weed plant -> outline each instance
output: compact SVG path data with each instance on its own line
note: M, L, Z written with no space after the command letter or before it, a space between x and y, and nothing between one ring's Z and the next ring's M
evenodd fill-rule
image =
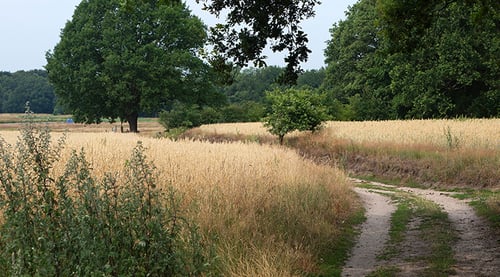
M54 174L54 165L60 158L65 142L64 135L53 145L48 128L35 124L28 108L25 121L16 145L12 147L0 138L0 248L0 269L3 276L195 276L207 271L211 258L202 243L196 226L183 216L179 194L171 186L163 190L156 186L157 178L155 166L146 159L144 147L139 141L121 172L108 173L101 179L93 178L92 170L83 150L79 152L73 151L62 174Z

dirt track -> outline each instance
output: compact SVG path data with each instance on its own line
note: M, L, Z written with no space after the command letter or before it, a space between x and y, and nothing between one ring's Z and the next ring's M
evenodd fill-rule
M357 244L353 250L351 257L346 264L343 271L343 276L363 276L371 272L378 264L375 256L383 250L385 241L387 242L391 215L395 210L395 205L391 204L391 199L378 193L369 191L368 189L355 188L355 191L360 195L366 210L366 220L361 227L361 232Z
M454 258L456 262L454 269L456 276L500 276L500 239L489 228L487 222L477 216L473 210L465 201L452 198L446 193L430 190L398 187L399 190L414 194L437 203L448 215L453 227L458 233L459 239L453 246ZM376 260L376 256L382 251L384 244L387 240L391 214L394 210L394 206L387 202L389 198L381 195L371 190L356 188L365 205L367 221L362 225L358 244L353 250L350 258L344 267L343 276L365 276L384 262ZM409 226L405 246L408 251L424 251L425 247L419 247L418 237L411 237L412 226ZM418 265L410 264L404 265L398 264L401 270L401 276L413 276L412 272L418 272ZM371 184L383 187L388 185L371 182ZM364 181L353 179L357 183L363 183Z

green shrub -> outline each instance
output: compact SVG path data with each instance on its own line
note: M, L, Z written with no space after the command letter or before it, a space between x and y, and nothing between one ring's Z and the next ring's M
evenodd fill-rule
M178 128L191 128L200 126L203 124L215 123L220 121L221 117L220 112L215 109L211 107L204 107L202 108L195 104L191 105L186 104L179 102L175 102L171 110L165 111L160 112L159 117L159 121L162 126L167 130Z
M271 111L268 116L264 119L264 124L272 134L277 135L281 145L285 135L296 130L301 131L316 131L320 129L323 123L327 118L326 109L322 104L322 96L310 90L286 89L287 90L275 89L274 91L268 92L266 96L271 104Z
M107 173L105 177L99 180L92 176L92 171L83 151L73 152L61 176L54 176L53 170L64 146L64 136L53 146L49 129L33 124L31 113L27 113L28 119L14 148L0 138L0 212L0 271L7 276L185 276L200 275L207 270L210 258L201 242L196 226L183 217L178 194L171 186L164 190L157 186L155 166L146 160L143 145L139 141L121 173Z
M201 113L199 107L196 105L189 105L178 102L175 102L171 110L165 111L160 112L159 117L159 121L162 126L167 130L174 128L185 127L189 128L196 127L201 125Z

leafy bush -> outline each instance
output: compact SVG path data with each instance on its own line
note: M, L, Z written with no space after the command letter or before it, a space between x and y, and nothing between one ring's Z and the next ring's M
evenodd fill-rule
M288 89L284 90L277 89L266 94L271 104L271 112L265 119L265 125L271 133L278 136L281 144L285 135L296 130L301 131L315 131L319 130L326 119L326 108L321 104L322 100L321 95L309 90Z
M197 105L190 105L178 102L174 103L171 110L159 112L159 122L167 131L171 131L177 128L183 129L197 127L206 124L210 124L224 122L253 122L260 121L265 112L265 108L263 104L250 101L244 101L246 102L230 104L222 107L212 108L214 107L200 107Z
M221 121L226 123L231 122L256 122L261 120L265 113L265 107L263 104L251 101L247 101L239 103L233 103L222 108L221 109L222 116Z
M181 199L171 186L166 191L157 186L155 166L147 161L142 143L138 142L122 172L106 174L105 178L98 180L92 176L92 171L83 151L73 151L62 175L55 176L53 167L60 158L64 143L64 136L53 145L49 129L33 124L31 113L27 113L28 118L14 149L0 138L0 236L0 271L7 276L184 276L201 275L209 264L209 257L202 244L196 226L183 217L180 207Z
M203 124L219 122L221 116L219 112L213 108L209 107L205 107L201 108L196 104L190 105L179 102L175 102L171 110L169 111L164 111L160 112L159 116L159 120L160 124L168 130L176 128L188 128L197 127Z

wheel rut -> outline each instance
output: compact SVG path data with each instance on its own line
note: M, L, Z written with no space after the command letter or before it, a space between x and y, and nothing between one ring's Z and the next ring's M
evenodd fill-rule
M500 238L494 234L485 220L477 216L471 206L464 201L451 197L451 193L447 193L431 190L401 187L397 187L375 182L367 182L353 178L353 183L369 183L376 186L393 188L435 202L448 214L448 218L458 235L457 241L452 245L455 262L451 276L500 276ZM343 269L342 276L366 276L380 266L388 266L387 262L377 260L377 255L381 253L389 237L390 222L391 216L396 208L389 198L372 189L365 189L356 187L355 190L359 195L366 209L366 222L361 225L360 234L357 244L353 249L350 256ZM404 274L412 272L411 263L405 265L405 268L401 268L401 264L395 263L390 266L400 267L400 276L413 276ZM411 239L403 247L408 248L420 243ZM422 268L415 268L416 273Z
M389 197L371 191L367 189L355 188L355 190L360 196L366 211L366 220L361 226L360 235L357 244L352 251L352 253L344 268L342 276L365 276L380 264L375 257L383 251L385 244L389 237L390 220L392 214L396 208Z
M459 238L457 242L453 247L455 255L456 264L454 268L458 276L500 276L500 238L494 235L493 231L489 228L489 224L484 219L477 216L473 208L464 201L451 197L449 193L445 193L436 191L412 188L400 188L401 190L418 195L439 204L447 214L455 229L458 233Z

